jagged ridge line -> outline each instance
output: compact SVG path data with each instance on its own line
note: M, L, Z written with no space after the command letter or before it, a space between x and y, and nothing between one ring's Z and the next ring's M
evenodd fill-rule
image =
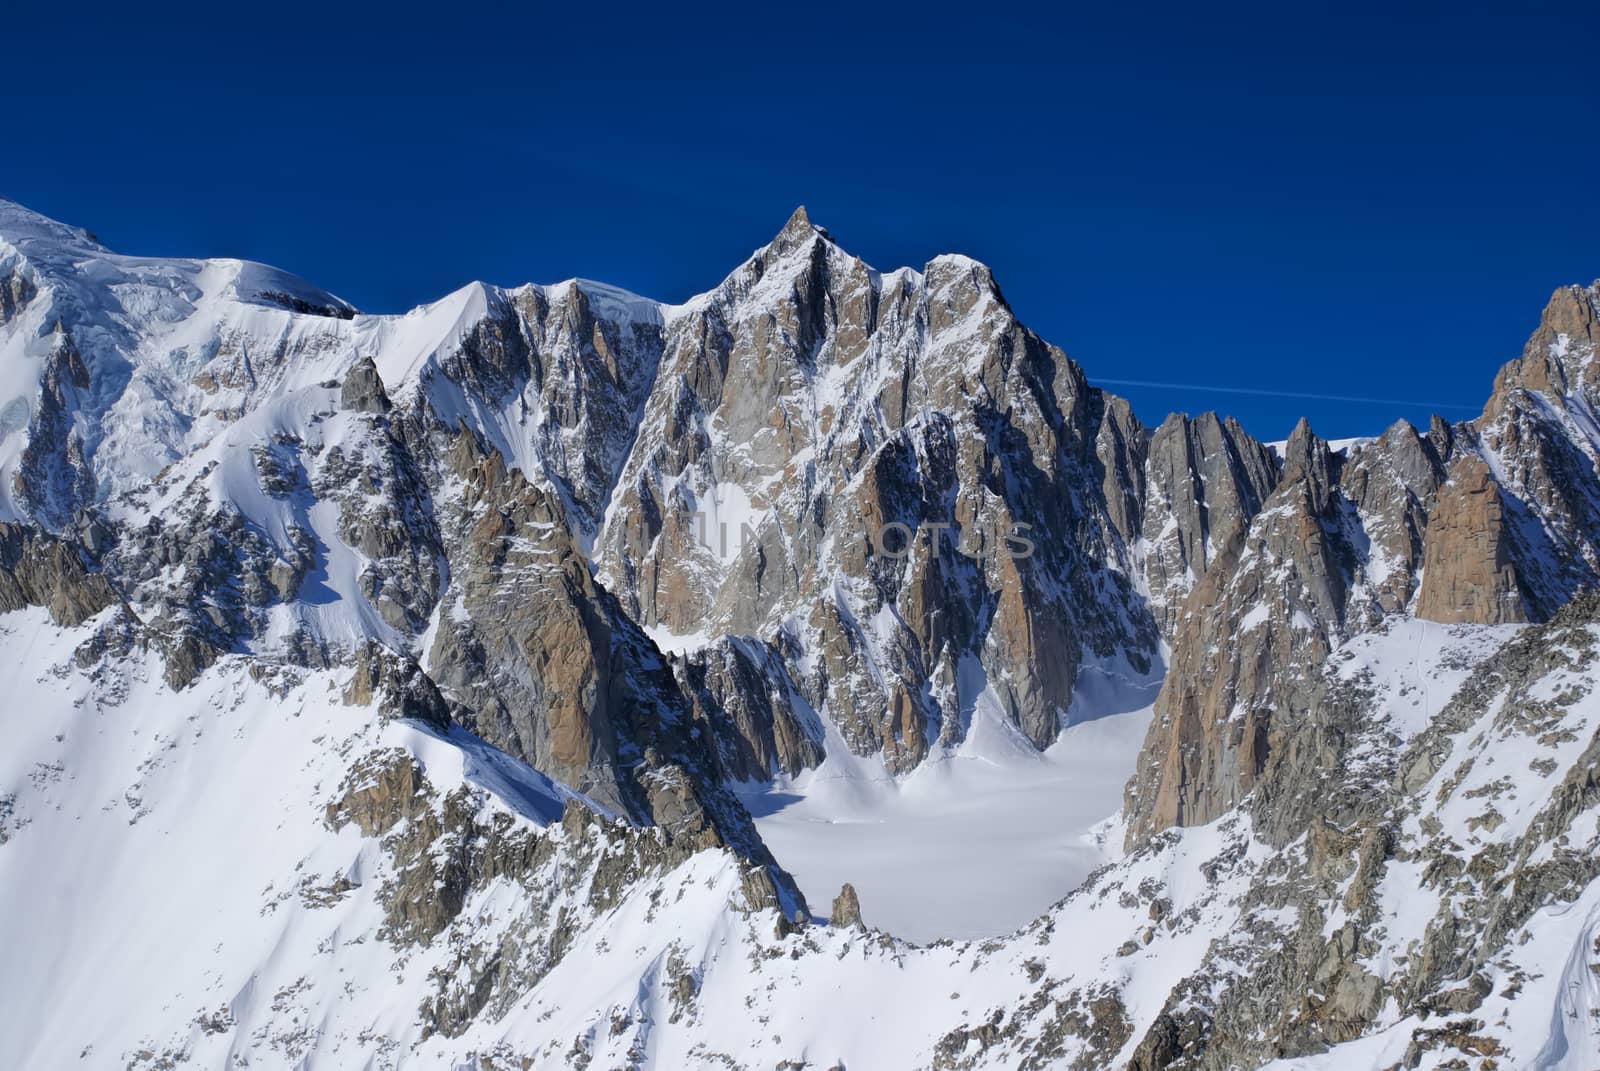
M1479 411L1481 405L1343 395L1215 385L1205 385L1159 381L1109 378L1095 376L1091 380L1092 384L1128 387L1142 387L1284 398L1400 406L1411 406L1468 411Z

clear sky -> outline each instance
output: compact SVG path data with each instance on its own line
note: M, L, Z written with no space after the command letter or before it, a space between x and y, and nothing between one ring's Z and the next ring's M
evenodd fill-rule
M572 2L548 6L215 4L199 15L174 7L17 5L5 14L5 124L0 130L0 194L92 231L125 253L244 256L292 269L371 311L400 311L477 278L504 284L588 276L671 301L711 287L801 204L847 248L885 270L955 250L989 262L1019 317L1131 400L1147 424L1173 409L1231 411L1261 438L1282 438L1302 413L1327 437L1374 433L1398 417L1473 416L1499 363L1517 354L1553 287L1600 277L1600 18L1589 5L1475 5L1067 6L1031 14L994 4L601 5Z

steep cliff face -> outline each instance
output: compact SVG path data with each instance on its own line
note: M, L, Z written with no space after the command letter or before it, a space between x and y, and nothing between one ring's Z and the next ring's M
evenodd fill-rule
M1564 287L1555 292L1521 358L1502 368L1484 411L1471 425L1477 446L1498 487L1520 595L1530 619L1545 619L1579 590L1595 585L1600 557L1600 491L1596 479L1596 460L1600 455L1600 423L1595 419L1600 396L1595 357L1600 284L1587 287Z
M1171 664L1144 752L1126 793L1131 843L1169 826L1209 822L1250 793L1288 720L1304 711L1306 674L1349 638L1405 612L1435 621L1492 624L1544 619L1593 581L1600 539L1594 382L1597 289L1572 287L1557 291L1521 358L1504 366L1481 417L1451 427L1436 418L1425 435L1401 422L1372 442L1336 456L1302 425L1284 448L1282 479L1243 533L1196 586L1176 618Z
M718 766L723 778L730 782L759 782L777 772L791 777L822 763L825 730L789 676L787 668L770 647L748 639L724 636L706 647L673 659L673 670L694 707L696 718L705 723L716 750Z
M1276 450L1215 415L1169 417L1154 432L1016 320L987 269L961 256L883 275L846 253L801 213L713 291L669 307L586 281L511 290L475 285L404 316L363 316L335 297L260 264L122 258L77 231L0 201L0 358L13 368L0 411L0 646L16 657L0 773L0 894L0 941L29 980L0 999L0 1060L28 1067L102 1058L119 1066L757 1066L1222 1068L1592 1062L1597 902L1596 571L1600 566L1599 288L1558 290L1523 356L1502 370L1482 417L1332 448L1303 424ZM1164 640L1171 662L1122 815L1129 850L1017 934L918 948L872 928L882 916L847 883L823 927L731 788L805 773L840 748L880 783L958 751L979 727L1030 763L1085 706L1085 675L1154 675ZM132 972L98 954L131 941Z
M89 557L76 542L56 538L25 525L0 522L0 612L11 612L29 606L46 607L53 621L64 626L79 626L119 600L104 576L92 567Z
M1336 484L1341 460L1302 421L1284 447L1284 477L1253 520L1235 530L1233 538L1187 598L1175 629L1172 660L1138 769L1127 790L1126 808L1130 837L1142 837L1173 824L1198 824L1212 820L1250 791L1266 757L1274 712L1301 672L1319 662L1341 635L1352 577L1342 533L1348 502Z
M1494 624L1527 620L1527 612L1519 586L1505 505L1488 465L1476 455L1463 455L1452 465L1448 482L1441 491L1435 512L1428 523L1429 535L1425 545L1422 581L1416 606L1417 616L1441 622L1465 621Z
M638 620L671 647L693 647L720 635L738 635L780 661L806 706L832 721L853 752L882 754L890 770L908 769L935 747L961 740L980 692L992 690L1011 725L1039 748L1053 740L1068 713L1083 660L1124 661L1146 670L1156 650L1156 628L1137 590L1136 533L1144 434L1124 403L1088 386L1079 368L1016 322L987 269L963 257L938 257L922 271L877 272L842 250L801 212L718 288L667 314L663 362L598 545L598 575ZM782 697L778 720L797 725L810 720ZM763 721L743 747L759 752L774 726Z
M1184 599L1219 556L1238 541L1279 480L1281 463L1269 448L1253 439L1232 419L1204 413L1195 418L1173 413L1156 429L1149 444L1143 505L1144 570L1151 604L1166 638L1172 639Z
M7 353L44 364L38 394L7 403L29 417L8 432L9 512L61 531L85 514L110 527L107 562L186 656L170 675L176 682L236 646L321 666L370 639L422 656L423 635L451 595L453 549L443 544L465 476L449 457L463 431L534 487L626 614L668 649L690 652L730 635L793 684L763 698L746 675L724 676L700 698L741 712L707 712L707 727L737 734L721 750L779 759L765 741L799 733L783 759L750 776L818 762L829 722L848 748L902 772L964 737L981 700L1036 748L1049 745L1070 713L1083 665L1152 672L1158 625L1142 593L1145 501L1146 434L1124 402L1089 386L1078 367L1017 322L986 267L959 256L883 275L842 250L802 212L718 287L682 306L662 306L588 281L504 290L475 284L403 317L361 316L334 297L258 264L140 260L109 253L84 235L10 206L7 257L17 296ZM1228 471L1253 505L1265 462L1254 443ZM1203 557L1209 521L1187 519ZM175 511L209 520L203 529L170 523ZM252 453L254 472L234 471L239 451Z

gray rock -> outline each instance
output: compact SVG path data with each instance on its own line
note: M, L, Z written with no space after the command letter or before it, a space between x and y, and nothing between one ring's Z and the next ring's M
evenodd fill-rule
M389 413L392 406L375 364L370 356L361 359L346 374L340 389L341 407L347 410L381 415Z
M840 928L866 929L862 919L859 898L852 884L847 882L842 885L840 893L833 902L829 919L829 925Z

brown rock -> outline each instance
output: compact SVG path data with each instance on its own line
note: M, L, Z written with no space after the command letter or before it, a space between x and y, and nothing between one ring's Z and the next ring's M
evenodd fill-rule
M847 882L842 885L840 893L833 902L829 920L831 926L842 928L865 929L858 896L853 886Z
M24 524L0 522L0 613L30 605L45 607L57 624L69 627L76 626L120 600L104 576L89 565L87 557L77 545Z
M325 810L325 822L336 830L348 822L354 822L365 836L379 836L394 827L398 822L421 812L432 793L419 763L404 749L392 748L370 753L357 762L346 775L338 798L328 803Z
M1440 490L1437 510L1427 526L1421 586L1417 599L1416 614L1431 621L1497 624L1528 621L1512 556L1507 520L1499 488L1482 459L1466 454L1452 464L1449 482Z
M888 770L904 771L922 760L934 744L959 741L974 697L962 693L955 668L983 666L1007 717L1037 747L1052 743L1066 717L1084 654L1149 666L1160 637L1138 591L1133 549L1140 525L1146 436L1127 403L1090 387L1079 367L1017 322L988 269L964 256L940 256L916 272L875 273L797 212L776 238L664 330L662 363L596 548L597 576L640 624L673 632L744 636L777 654L808 707L830 717L853 752L881 755ZM702 541L695 518L720 496L747 499L759 519L743 543L731 529L727 555L714 520ZM874 543L890 523L917 533L904 554L888 553ZM1032 556L1013 559L1007 538L1027 529Z
M1151 437L1145 475L1146 497L1143 513L1143 535L1147 548L1144 569L1159 624L1170 638L1184 598L1221 550L1240 537L1278 481L1278 462L1269 449L1247 434L1232 418L1221 419L1209 412L1192 419L1177 413L1167 418Z

